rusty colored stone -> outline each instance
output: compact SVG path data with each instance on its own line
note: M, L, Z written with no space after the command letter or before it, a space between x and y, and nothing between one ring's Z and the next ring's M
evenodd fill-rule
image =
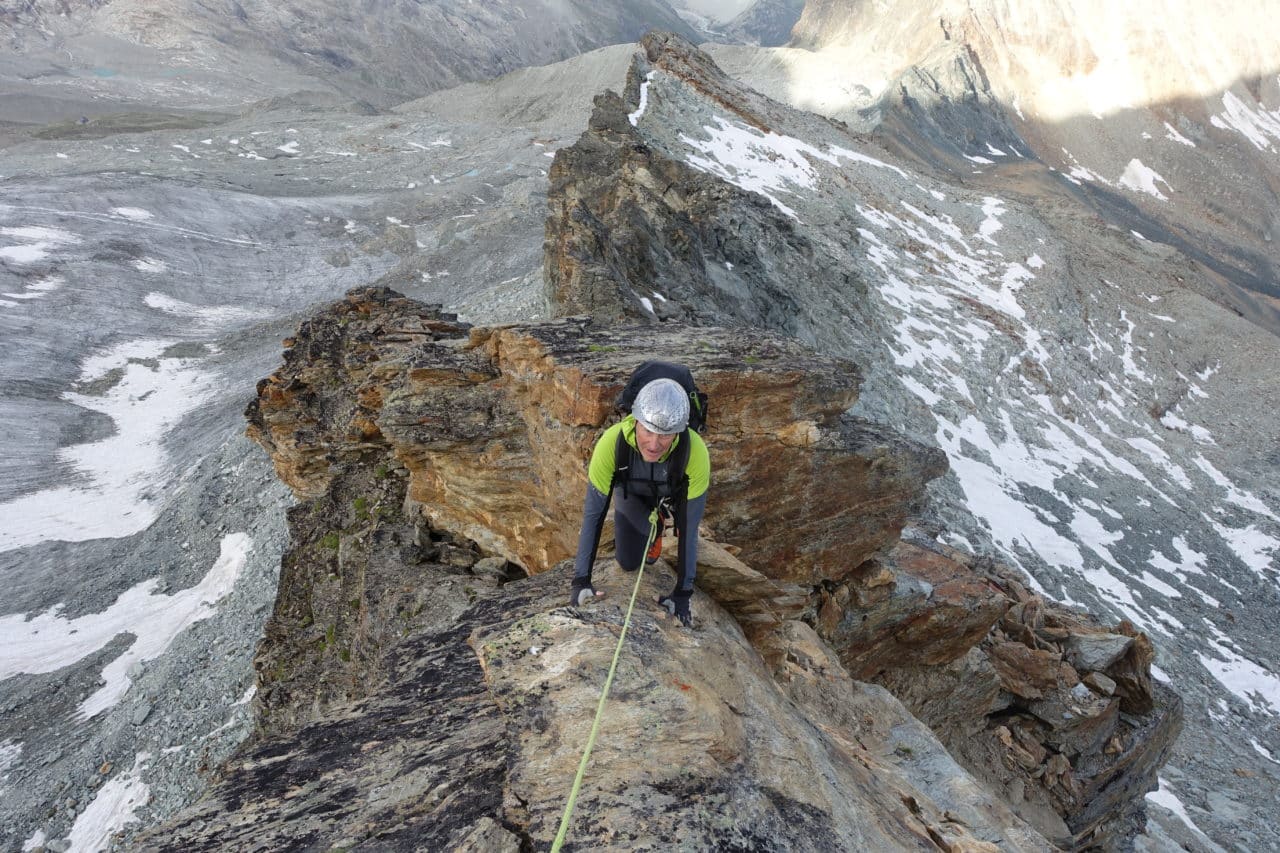
M1008 606L1010 601L964 564L939 550L901 541L884 556L874 559L851 574L847 582L851 598L834 630L830 628L832 614L825 610L820 619L823 635L838 650L844 663L856 677L866 678L891 668L945 663L960 658L978 643Z

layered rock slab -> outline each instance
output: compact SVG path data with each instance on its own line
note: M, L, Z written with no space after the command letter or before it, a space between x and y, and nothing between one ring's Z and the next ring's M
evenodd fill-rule
M873 592L879 599L861 636L849 630L854 612L842 619L845 654L862 663L867 649L881 652L878 667L866 666L861 672L884 685L933 730L968 770L1003 792L1018 813L1053 842L1067 849L1125 849L1144 822L1142 794L1156 786L1158 773L1183 725L1181 698L1151 679L1152 649L1149 639L1124 621L1109 629L1092 617L1028 592L1007 568L912 535L886 557L887 581ZM938 643L933 632L912 627L951 619L957 638L972 619L957 614L977 614L955 590L983 588L980 599L999 606L989 630L973 645ZM923 603L921 590L940 580L945 583L931 589L937 603ZM894 619L882 614L896 607ZM875 630L883 622L892 629Z
M859 378L856 365L814 353L795 342L755 332L671 325L602 328L578 317L540 325L468 330L429 308L384 289L363 289L307 322L286 352L284 366L262 384L249 412L250 435L267 447L283 480L302 498L324 493L339 457L384 447L409 471L408 494L433 524L459 533L537 574L575 552L587 460L600 429L614 417L613 402L632 369L646 358L663 357L687 363L713 401L707 438L712 454L714 499L709 504L705 524L719 542L752 550L751 567L774 580L803 585L842 577L892 541L923 498L924 483L944 470L943 454L842 414L856 400Z
M326 715L291 732L257 737L224 767L204 799L138 843L143 850L314 849L510 851L548 849L557 828L619 632L631 576L606 568L598 581L610 597L592 608L564 608L561 579L548 573L486 591L448 627L413 629L385 658L382 683L361 700L331 706ZM854 683L802 623L788 623L791 647L817 649L800 664L789 664L787 689L781 689L733 619L700 591L694 595L699 629L687 631L649 601L670 582L656 573L646 574L601 729L564 849L658 850L677 842L688 849L1041 851L1053 849L957 765L927 729L881 688Z

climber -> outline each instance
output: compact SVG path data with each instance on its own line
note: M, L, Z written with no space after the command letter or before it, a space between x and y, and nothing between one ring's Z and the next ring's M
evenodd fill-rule
M661 596L657 602L686 627L691 626L690 602L696 570L698 528L705 509L710 470L708 450L700 435L689 428L691 394L675 379L659 378L646 383L636 395L629 415L605 431L595 444L589 467L589 474L571 592L571 604L578 607L604 595L592 587L591 573L610 500L614 500L615 557L622 570L630 572L656 560L661 552L662 516L672 519L679 540L676 583L670 595ZM650 515L655 508L660 509L658 529L651 532ZM653 547L644 551L652 532Z

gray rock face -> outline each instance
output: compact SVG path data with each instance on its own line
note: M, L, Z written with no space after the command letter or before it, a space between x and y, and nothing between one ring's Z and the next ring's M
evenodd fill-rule
M356 438L330 440L333 462L325 491L289 513L293 545L283 564L279 596L258 660L262 730L221 771L204 798L163 826L134 840L137 849L178 850L263 846L375 847L386 850L539 848L551 844L624 618L620 605L634 581L602 559L594 580L609 597L589 609L563 607L567 564L528 579L497 584L479 546L428 528L403 499L408 479L396 471L401 448ZM789 622L783 647L784 673L771 673L732 617L701 591L695 597L695 629L686 629L650 603L672 582L662 566L644 573L626 647L569 835L573 845L631 850L675 837L692 848L915 850L925 843L982 851L1048 849L1043 839L971 779L928 731L882 689L854 683L806 625ZM301 329L290 365L307 371L297 352L354 365L379 337L397 337L372 315L368 331L357 320L336 353L309 337L321 322ZM312 385L275 378L261 387L263 399L298 391L297 407L342 408L349 387L309 374ZM458 367L447 351L424 350L412 358L414 370L439 377ZM477 395L461 395L453 416L479 438L491 424L475 422Z
M65 3L41 0L9 13L1 21L12 45L26 54L28 66L40 62L42 89L113 91L118 97L140 83L148 94L140 100L189 108L198 104L235 103L308 89L333 92L382 108L471 81L487 79L528 66L552 63L604 45L634 42L651 27L694 35L666 3L655 0L596 4L589 8L537 0L502 0L485 3L418 2L381 4L374 9L318 0L284 6L260 0L245 0L226 7L178 0ZM165 75L166 53L183 56L184 73L174 86L171 74Z
M1068 646L1067 659L1078 668L1099 671L1105 671L1125 654L1133 644L1132 638L1113 634L1074 638Z

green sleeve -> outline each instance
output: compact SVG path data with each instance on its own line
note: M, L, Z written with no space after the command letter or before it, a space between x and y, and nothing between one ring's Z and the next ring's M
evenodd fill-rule
M695 499L706 493L709 487L710 473L709 453L701 436L691 430L689 434L691 441L689 459L686 469L686 473L689 479L688 499Z
M589 479L592 486L602 494L608 494L616 465L615 456L617 437L622 428L622 423L617 423L606 430L597 441L592 454L589 466Z

